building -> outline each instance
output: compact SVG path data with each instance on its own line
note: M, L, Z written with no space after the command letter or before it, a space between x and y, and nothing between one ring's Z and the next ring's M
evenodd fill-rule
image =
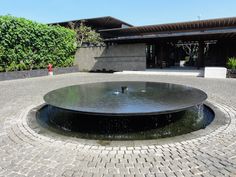
M79 49L76 55L76 62L81 70L87 71L96 70L116 71L131 70L144 70L148 68L161 68L177 66L186 66L198 68L209 66L226 66L227 60L230 57L236 56L236 17L194 21L144 26L133 26L127 23L112 17L102 17L91 19L77 20L78 23L82 21L87 25L96 29L101 35L107 45L106 47L91 47ZM68 22L58 23L58 24L66 26Z

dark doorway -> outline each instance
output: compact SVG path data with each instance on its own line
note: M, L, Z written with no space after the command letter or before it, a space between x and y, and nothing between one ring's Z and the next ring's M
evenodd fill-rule
M152 44L148 44L146 47L146 67L149 68L156 68L157 66L156 58L157 58L156 52L155 50L156 46Z
M226 50L225 44L221 42L216 40L198 41L183 41L179 40L177 41L161 42L157 43L147 44L146 51L146 68L158 68L175 67L184 68L194 67L199 69L201 67L214 65L217 66L219 65L224 66L226 62L226 53L224 57L223 55ZM217 53L218 58L215 56ZM220 57L222 59L217 59Z
M186 58L186 54L184 50L182 48L178 47L174 44L170 43L162 43L160 44L148 44L146 48L146 67L149 68L163 68L175 66L179 66L181 60L185 59Z

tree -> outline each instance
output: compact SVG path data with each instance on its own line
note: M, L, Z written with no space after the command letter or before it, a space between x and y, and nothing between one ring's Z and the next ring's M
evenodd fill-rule
M76 32L77 36L76 34L77 45L78 47L82 47L84 45L88 45L99 46L104 45L103 40L100 35L99 33L98 33L90 27L87 26L82 23L82 22L78 25L77 23L73 22L69 22L69 27Z
M175 45L178 47L182 47L182 48L189 57L192 58L195 56L198 56L199 44L199 42L197 41L188 42L182 43L184 42L178 41L180 42ZM216 41L212 40L210 41L204 41L204 54L208 54L207 53L209 50L209 46L212 44L216 44Z
M191 59L193 59L195 55L196 57L198 54L198 50L199 46L198 42L193 42L181 43L183 42L179 43L178 42L177 47L182 47L182 48L185 52L190 58Z

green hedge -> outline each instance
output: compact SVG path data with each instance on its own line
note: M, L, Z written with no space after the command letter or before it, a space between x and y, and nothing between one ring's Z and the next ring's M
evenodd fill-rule
M75 50L76 52L76 34L74 31L58 26L52 26L38 23L27 20L23 18L18 18L10 16L0 16L0 71L7 71L24 70L46 68L49 63L53 64L54 67L65 67L73 65Z

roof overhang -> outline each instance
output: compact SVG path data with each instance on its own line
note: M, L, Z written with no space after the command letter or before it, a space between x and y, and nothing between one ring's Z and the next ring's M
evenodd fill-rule
M214 36L218 35L230 36L228 35L234 36L236 32L236 16L231 18L225 18L217 19L203 20L187 22L175 23L155 25L143 26L133 27L122 29L121 28L100 30L100 33L105 37L105 41L109 42L110 41L117 41L145 39L152 39L169 38L188 37L193 36L191 37Z
M125 36L118 37L105 39L104 41L107 42L123 41L128 40L148 39L156 39L167 38L192 37L204 37L208 36L211 37L215 36L222 37L236 37L236 27L234 28L213 29L205 30L186 31L176 32L168 32L156 33L144 35Z
M91 18L75 20L60 22L50 23L50 25L60 25L65 26L69 23L71 22L79 24L82 22L87 25L93 27L99 27L101 29L106 29L121 28L123 24L124 25L128 27L132 27L134 26L130 24L116 18L109 16L107 16L103 17Z

